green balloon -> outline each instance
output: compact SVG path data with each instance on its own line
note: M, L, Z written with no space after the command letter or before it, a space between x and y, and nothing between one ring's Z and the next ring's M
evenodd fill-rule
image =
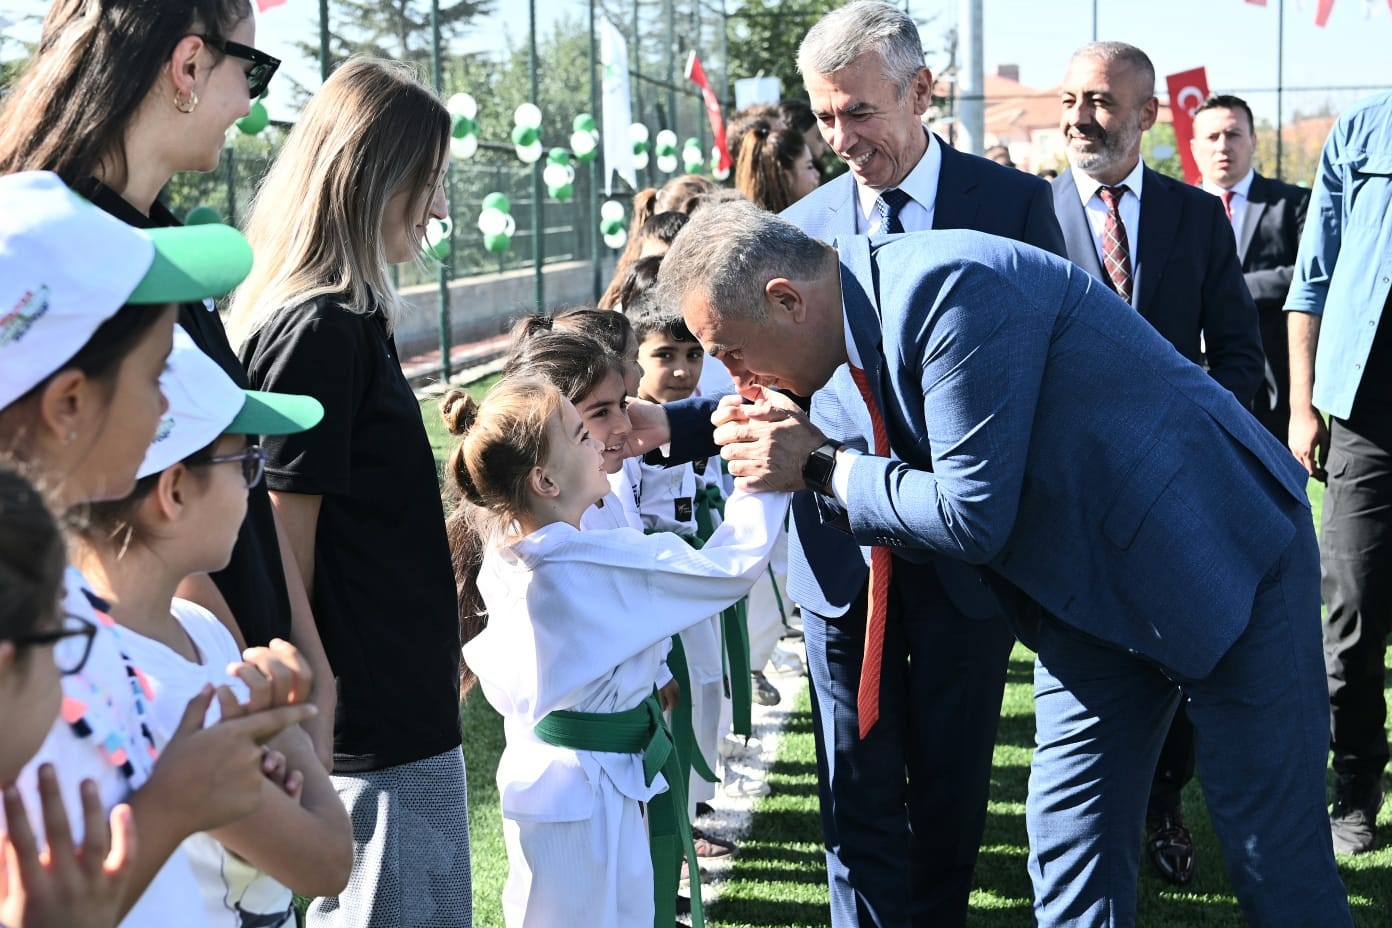
M453 115L451 134L453 138L463 138L470 135L477 135L479 127L478 123L474 120L461 114Z
M258 100L251 105L248 115L238 120L236 124L240 131L249 135L257 135L266 128L269 123L269 116L263 104Z
M635 141L633 144L633 151L635 155L644 153L650 150L649 147L649 142L645 141Z
M570 163L571 154L569 150L560 147L556 147L549 150L547 158L548 163L566 166Z
M548 192L552 198L562 202L569 201L573 195L573 185L569 183L553 188L549 188Z
M607 219L601 221L601 233L607 236L616 234L624 229L624 223L623 219Z
M498 253L506 252L510 246L510 236L504 233L497 233L492 235L486 236L484 241L486 249L491 252Z
M185 225L222 224L222 218L219 212L211 206L201 205L190 210L185 217Z
M598 148L595 147L586 152L578 152L574 153L576 160L582 163L589 163L595 161L598 155Z
M539 139L540 135L537 129L530 127L519 126L515 126L511 134L511 139L516 146L523 147L529 146L535 143Z
M489 194L482 200L482 209L494 209L504 213L509 213L510 209L510 204L506 196L500 192L494 192Z
M576 116L573 122L573 131L580 132L592 132L597 131L597 123L595 119L591 114L583 113Z
M422 240L422 249L423 253L437 260L442 261L446 259L450 252L450 241L448 237L444 237L433 245L427 241Z

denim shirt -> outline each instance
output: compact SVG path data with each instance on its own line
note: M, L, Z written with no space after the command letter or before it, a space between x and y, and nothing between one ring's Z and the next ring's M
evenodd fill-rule
M1315 365L1313 404L1333 417L1349 417L1392 284L1392 92L1363 100L1341 115L1324 146L1285 310L1322 316Z

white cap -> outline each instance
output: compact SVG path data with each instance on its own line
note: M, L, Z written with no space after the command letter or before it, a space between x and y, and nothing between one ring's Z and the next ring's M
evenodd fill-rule
M162 305L219 296L236 286L251 267L250 247L236 230L222 225L143 231L127 225L69 191L54 173L23 172L0 177L0 410L9 405L52 374L84 347L97 329L127 303Z

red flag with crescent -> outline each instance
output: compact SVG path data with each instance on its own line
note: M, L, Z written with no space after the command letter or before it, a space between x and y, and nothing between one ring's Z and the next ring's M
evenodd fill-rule
M1170 97L1170 105L1178 152L1182 164L1186 182L1193 184L1200 182L1200 173L1191 150L1191 142L1193 138L1193 112L1209 95L1205 68L1201 67L1170 75L1166 79Z

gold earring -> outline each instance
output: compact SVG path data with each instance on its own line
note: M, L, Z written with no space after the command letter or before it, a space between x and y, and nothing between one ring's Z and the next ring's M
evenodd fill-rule
M191 90L187 100L181 99L176 90L174 97L174 105L179 112L185 114L190 114L194 112L199 102L196 92Z

